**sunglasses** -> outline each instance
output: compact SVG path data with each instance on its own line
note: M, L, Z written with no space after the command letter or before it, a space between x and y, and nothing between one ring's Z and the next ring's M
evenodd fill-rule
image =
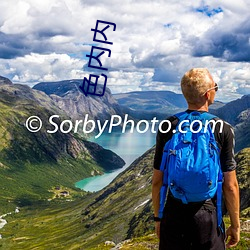
M216 93L218 91L218 87L219 88L217 83L215 83L215 86L206 90L206 92L202 95L204 95L209 91L215 89Z

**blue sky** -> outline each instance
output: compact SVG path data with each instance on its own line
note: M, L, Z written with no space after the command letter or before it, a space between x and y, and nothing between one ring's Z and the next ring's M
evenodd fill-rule
M250 2L246 0L209 1L143 0L125 0L121 1L115 0L104 1L90 0L9 0L0 2L0 75L7 77L15 83L27 84L31 86L42 81L53 81L78 78L82 79L94 71L87 67L88 60L86 56L90 51L93 44L98 46L97 42L93 42L93 33L90 29L95 27L96 19L116 23L116 31L109 29L106 33L109 40L113 42L113 45L99 45L112 50L111 57L103 56L101 62L109 69L107 85L113 93L146 90L170 90L180 93L180 79L187 70L194 67L207 67L220 87L217 100L229 101L240 97L244 94L250 94Z

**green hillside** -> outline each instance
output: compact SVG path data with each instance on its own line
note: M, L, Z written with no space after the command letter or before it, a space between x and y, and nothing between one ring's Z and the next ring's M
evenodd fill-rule
M68 118L65 114L55 106L52 100L45 94L39 91L33 90L26 86L21 85L1 84L0 87L0 181L1 185L0 208L0 215L13 209L17 206L30 205L52 197L55 193L50 191L54 186L62 186L77 190L74 187L74 183L93 174L100 174L108 170L124 166L124 161L109 150L104 149L98 145L85 141L84 136L80 135L75 136L59 132L52 134L47 133L46 130L54 128L48 122L48 118L54 114L58 114L62 118L57 121L58 125L63 118ZM33 115L38 115L43 122L43 127L38 133L31 133L25 126L26 119ZM96 151L97 151L103 156L100 158Z
M116 244L120 245L122 249L137 249L135 250L157 249L157 238L153 235L148 235L154 233L154 225L152 218L151 185L152 165L154 149L151 149L135 161L125 172L120 174L111 184L101 191L83 196L67 202L65 199L56 199L38 206L25 207L21 209L20 213L7 216L8 223L0 232L3 238L1 242L3 249L58 249L62 250L75 249L84 249L98 250L111 249L111 246L105 246L105 241L112 241ZM239 178L241 190L245 183L247 177L243 179L240 173L243 166L249 168L249 149L244 149L236 157L239 167ZM250 235L248 218L242 217L242 224L241 241L237 249L248 249ZM242 211L243 216L249 207ZM226 224L228 225L230 219L226 218ZM243 204L246 201L240 200Z

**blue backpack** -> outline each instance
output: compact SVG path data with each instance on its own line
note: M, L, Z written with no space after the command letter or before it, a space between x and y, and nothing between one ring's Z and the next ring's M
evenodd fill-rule
M167 191L169 189L175 198L179 199L185 204L192 202L200 202L214 197L217 191L217 214L218 226L221 227L222 217L221 209L222 189L222 181L223 177L220 164L220 159L219 150L214 135L210 126L207 121L217 117L207 112L201 113L197 111L190 112L192 113L183 112L175 115L179 120L179 121L171 139L165 144L160 170L163 172L163 184L160 191L160 201L159 218L163 218L163 213Z

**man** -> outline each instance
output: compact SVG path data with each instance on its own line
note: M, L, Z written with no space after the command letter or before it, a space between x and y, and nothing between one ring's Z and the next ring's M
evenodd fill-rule
M236 164L234 158L234 135L232 127L227 123L223 121L223 129L220 134L218 124L216 124L214 135L220 151L220 160L224 178L223 187L223 194L225 202L230 218L231 224L225 234L217 225L216 202L214 198L200 202L192 202L184 205L181 200L175 198L169 190L164 210L163 218L159 219L160 190L163 182L163 173L160 168L164 145L171 138L178 123L178 118L173 116L168 118L172 125L171 130L167 133L162 133L158 131L157 137L152 184L152 195L154 210L155 227L156 233L160 241L159 250L173 250L202 249L218 250L225 249L225 239L227 242L226 247L229 248L237 245L239 241L240 235L239 208L239 189L236 177ZM181 88L188 105L188 113L193 111L204 112L208 112L208 106L214 102L215 94L218 89L217 84L213 81L212 77L207 69L199 68L195 68L185 73L181 81ZM162 131L166 130L163 127Z

